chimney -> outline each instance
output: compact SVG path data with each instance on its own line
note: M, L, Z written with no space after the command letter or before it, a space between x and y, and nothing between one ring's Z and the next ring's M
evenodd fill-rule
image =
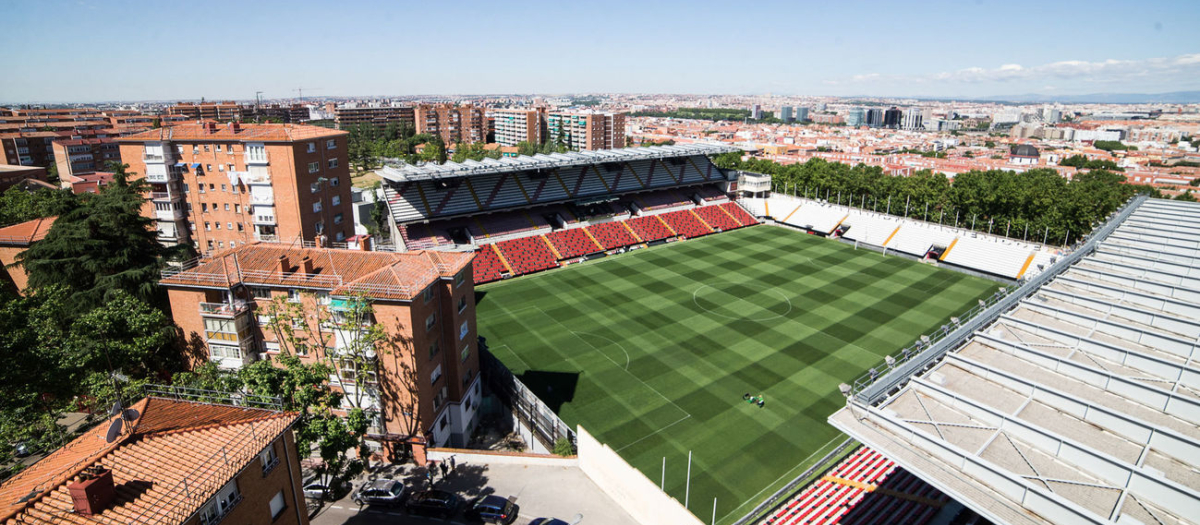
M291 267L290 262L287 255L280 255L278 258L278 267L280 274L286 274L291 271Z
M300 262L302 273L310 275L314 273L313 261L310 257L305 256Z
M236 121L235 121L230 124L230 127L231 131L235 133L240 132L240 122Z
M111 470L97 465L89 468L82 473L79 481L69 484L68 488L76 512L81 515L90 516L101 513L115 498L115 489Z
M370 235L362 235L359 239L359 249L363 251L372 251L372 244L373 240Z

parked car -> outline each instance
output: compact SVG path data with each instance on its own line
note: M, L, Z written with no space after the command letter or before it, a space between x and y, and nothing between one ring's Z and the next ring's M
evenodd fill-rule
M519 506L510 500L498 496L491 495L477 497L471 504L465 515L467 519L480 522L500 523L504 525L511 524L518 517Z
M405 493L405 488L401 482L389 478L364 482L352 495L352 500L359 505L367 504L396 506L402 504Z
M303 487L302 492L306 498L317 501L326 500L336 500L340 495L344 494L345 486L337 487L331 486L324 482L315 479Z
M569 524L565 521L554 518L537 518L531 521L529 525L567 525Z
M407 513L414 514L450 518L457 513L462 504L461 498L453 493L439 490L428 490L412 494L405 505Z

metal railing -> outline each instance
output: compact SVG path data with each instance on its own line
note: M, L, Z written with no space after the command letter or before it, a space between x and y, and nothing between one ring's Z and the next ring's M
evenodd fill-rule
M199 303L199 309L202 315L206 315L228 317L234 317L249 310L249 303L244 301L235 301L231 303L211 303L203 302Z
M480 338L479 345L481 370L486 371L485 375L493 391L499 395L513 410L518 419L532 431L548 449L553 450L557 441L562 438L567 438L573 449L576 445L576 434L573 428L564 422L533 392L526 386L489 351L484 340Z
M283 409L283 403L281 398L277 397L256 395L238 392L231 392L180 386L156 384L147 384L142 387L142 392L146 395L186 401L237 406L279 411Z
M1106 222L1079 241L1076 249L1067 253L1043 272L1031 278L1014 291L999 292L969 311L951 325L945 325L936 333L915 343L902 351L898 357L887 356L883 367L870 369L867 373L855 380L846 394L854 401L872 406L900 387L919 371L931 365L948 352L965 344L970 335L990 324L1055 277L1095 250L1097 245L1106 238L1147 199L1147 195L1137 195L1111 216Z

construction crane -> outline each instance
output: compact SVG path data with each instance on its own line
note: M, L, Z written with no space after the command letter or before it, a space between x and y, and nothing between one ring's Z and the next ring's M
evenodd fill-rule
M300 100L303 101L303 90L306 89L301 87L293 90L297 92ZM316 91L322 89L320 88L307 88L311 91Z

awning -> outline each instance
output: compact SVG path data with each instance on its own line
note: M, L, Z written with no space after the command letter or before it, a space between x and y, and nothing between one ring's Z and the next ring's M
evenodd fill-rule
M185 166L186 164L182 162L178 162L174 164L174 167L181 168Z
M193 169L199 169L201 165L200 163L193 163L189 166Z

